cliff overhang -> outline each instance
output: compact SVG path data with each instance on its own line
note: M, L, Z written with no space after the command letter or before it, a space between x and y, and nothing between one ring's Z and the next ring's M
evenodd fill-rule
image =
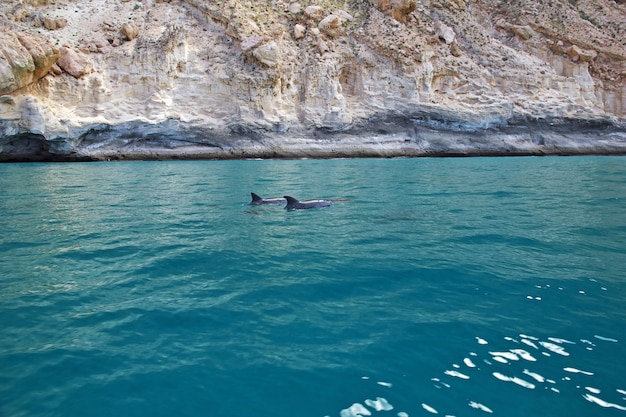
M4 137L0 142L0 161L66 161L157 160L180 159L248 159L351 158L504 156L593 155L626 155L626 130L611 120L571 120L563 119L517 120L485 128L477 127L471 122L450 121L443 119L434 120L433 116L417 113L409 115L389 114L362 121L342 130L319 128L281 132L234 126L228 129L208 131L201 128L185 125L176 120L155 124L132 122L114 126L107 125L93 126L75 139L70 149L64 140L49 141L43 135L25 134Z

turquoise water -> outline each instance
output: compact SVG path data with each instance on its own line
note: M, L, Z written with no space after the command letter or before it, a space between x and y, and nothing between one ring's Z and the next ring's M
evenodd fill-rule
M51 164L0 164L0 415L4 417L37 416L213 416L217 417L366 416L626 416L626 160L622 157L146 162ZM287 212L280 207L250 207L250 190L266 197L327 198L337 200L329 209Z

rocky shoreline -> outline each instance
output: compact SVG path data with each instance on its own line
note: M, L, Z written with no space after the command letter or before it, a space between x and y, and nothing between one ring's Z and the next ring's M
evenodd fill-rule
M247 159L356 158L433 157L588 155L626 155L626 130L613 120L570 120L556 119L510 123L484 128L466 122L431 119L393 115L373 119L340 131L334 131L326 128L284 132L268 131L237 125L221 131L208 131L171 120L157 125L135 122L114 126L106 125L94 126L84 133L72 148L65 140L47 140L41 135L25 134L2 140L3 151L0 155L0 162L61 162L135 160Z

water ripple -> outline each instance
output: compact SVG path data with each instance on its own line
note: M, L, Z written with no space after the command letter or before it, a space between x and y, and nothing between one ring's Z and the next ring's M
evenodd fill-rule
M624 282L626 174L622 158L477 158L461 159L282 161L205 161L152 163L0 165L0 257L0 416L215 415L327 416L504 415L620 415L626 406L623 354L626 288ZM287 212L280 207L248 207L249 191L270 195L292 194L302 198L335 198L337 203L328 209Z

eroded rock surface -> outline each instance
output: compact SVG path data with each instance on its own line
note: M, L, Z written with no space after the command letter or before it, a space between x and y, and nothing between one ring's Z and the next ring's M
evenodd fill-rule
M550 2L530 0L468 2L464 0L378 0L286 2L279 0L150 0L136 1L80 0L30 1L6 0L0 7L0 90L0 159L100 159L104 158L364 156L514 154L626 153L626 4L609 0Z
M32 36L22 32L6 31L8 32L0 32L0 94L11 93L35 82L47 74L60 55L58 50L52 46L48 40L39 36Z

